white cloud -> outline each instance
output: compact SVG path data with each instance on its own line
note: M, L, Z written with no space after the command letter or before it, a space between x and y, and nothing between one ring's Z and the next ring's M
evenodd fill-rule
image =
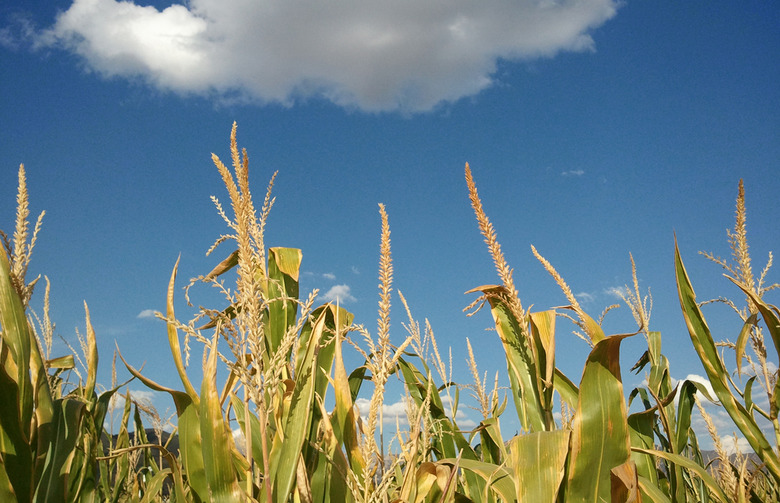
M563 176L583 176L585 173L585 171L581 169L575 169L577 170L572 170L564 171L560 174Z
M359 269L355 266L353 266L355 265L351 266L351 270L353 274L357 275L361 274L360 273Z
M152 319L156 317L156 311L152 309L145 309L140 312L137 316L137 318L144 319Z
M397 424L406 425L408 424L408 420L406 412L406 405L403 399L402 399L390 404L383 404L382 409L382 419L384 424ZM367 420L370 408L370 400L363 398L359 398L354 402L360 414L364 421Z
M332 273L325 273L322 275L325 279L334 280L336 279L336 275Z
M595 296L592 294L585 292L582 292L575 294L575 296L580 302L587 303L592 302L595 300Z
M760 369L759 365L756 362L756 368L753 368L752 366L745 362L740 370L743 375L752 376L756 375L756 369ZM777 365L771 361L766 361L767 370L770 375L774 374L778 369Z
M446 2L357 0L274 2L267 0L192 0L160 10L126 1L106 0L76 0L57 17L55 24L37 36L37 45L62 47L82 57L89 68L105 76L142 77L153 86L185 94L192 93L287 104L313 96L321 96L337 104L371 111L388 110L421 111L474 94L494 84L497 61L550 57L561 51L586 51L595 49L590 33L615 15L619 0L519 0L515 2L456 0Z
M324 294L320 296L325 302L334 302L339 301L340 303L349 302L353 302L358 300L350 294L350 287L345 284L339 284L332 287Z
M153 403L156 392L149 390L130 390L131 398L136 401ZM112 395L110 402L116 409L120 409L124 408L126 391L119 390Z
M753 452L753 450L746 438L740 436L736 437L733 435L724 435L720 440L724 451L729 455L735 454L738 448L740 453L745 454Z

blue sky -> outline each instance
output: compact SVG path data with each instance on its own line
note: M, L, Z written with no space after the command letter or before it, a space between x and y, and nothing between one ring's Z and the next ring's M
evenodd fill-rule
M229 248L208 259L203 254L224 228L208 196L228 200L209 154L227 159L230 125L237 120L239 144L248 149L255 198L262 198L268 178L279 170L266 244L303 248L303 291L349 288L344 303L366 327L375 328L380 224L377 203L385 203L390 217L396 287L405 294L417 319L428 318L441 344L452 348L457 380L466 381L465 337L474 342L478 364L492 374L504 364L488 312L468 319L460 310L474 299L462 292L498 281L469 204L462 168L469 161L484 204L515 275L523 304L541 309L564 304L566 300L530 251L531 243L558 269L593 317L618 300L610 291L631 283L630 251L636 260L641 288L653 292L652 329L661 331L674 377L703 373L685 330L674 286L673 239L675 232L699 298L739 297L718 266L696 254L700 249L727 257L726 229L732 227L738 180L745 179L749 240L757 271L778 246L780 123L780 7L770 2L701 2L643 1L398 3L334 1L285 3L216 1L116 3L112 0L11 1L0 6L0 159L0 229L12 229L17 168L25 163L34 212L47 211L31 270L52 280L52 311L60 335L74 343L76 326L83 332L83 300L88 302L99 340L102 383L110 383L110 361L115 342L128 359L159 381L177 387L162 322L138 316L147 309L162 310L168 275L181 252L180 282L209 270ZM588 348L560 321L557 364L578 381ZM724 307L712 306L704 313L716 321L715 336L734 340L739 326ZM642 337L624 342L623 371L628 390L643 379L627 372L644 350ZM613 334L635 330L626 306L608 315L605 328ZM394 341L403 340L403 310L393 312ZM214 302L214 295L202 287L194 301Z

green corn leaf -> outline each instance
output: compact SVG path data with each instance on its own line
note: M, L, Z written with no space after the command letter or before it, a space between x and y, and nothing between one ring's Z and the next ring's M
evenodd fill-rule
M504 467L490 463L469 459L446 458L439 461L438 463L454 466L457 464L462 470L472 473L479 477L486 483L488 490L507 502L511 502L516 500L516 486L511 473Z
M566 430L540 431L539 432L516 436L509 442L510 460L510 468L513 472L516 480L517 500L542 503L546 502L553 503L557 500L560 487L564 477L569 446L570 431Z
M647 449L652 449L654 446L654 428L656 421L656 410L653 408L644 411L632 414L627 419L627 423L629 427L629 431L631 446ZM657 484L658 477L655 460L652 456L631 451L631 460L635 463L638 475L651 481L652 483Z
M490 417L482 421L478 429L481 441L481 446L482 460L489 463L502 464L507 458L507 451L504 439L501 433L499 421L498 417Z
M289 327L295 326L297 311L297 303L292 299L297 299L299 294L299 286L298 282L300 265L302 260L302 253L300 249L286 248L270 248L268 252L268 308L267 329L265 335L266 349L269 355L274 355Z
M350 467L347 458L342 450L329 415L326 410L320 398L316 396L316 400L322 419L320 424L321 436L321 446L324 452L319 451L315 466L310 468L310 484L312 495L312 501L337 501L341 502L354 501L348 487L346 479Z
M231 405L236 417L236 419L242 432L246 439L247 423L248 418L250 422L251 432L252 459L258 464L261 473L265 473L265 467L263 466L262 447L262 440L260 424L259 420L255 414L250 411L245 411L244 403L232 392L230 396Z
M209 488L211 501L228 503L238 501L242 495L232 458L233 454L233 440L223 416L216 384L216 374L218 358L218 351L217 347L218 335L214 335L208 359L204 367L204 374L201 389L199 414L203 453L204 468Z
M0 364L0 472L0 492L17 494L20 501L30 501L32 480L33 455L24 428L20 422L18 406L19 402L18 397L19 389L14 378L6 373L6 367ZM8 355L7 346L3 346L2 355Z
M648 449L632 448L633 451L652 455L663 458L692 472L704 483L713 496L723 503L730 503L732 499L728 497L717 482L706 470L706 469L694 461L684 456L663 451ZM640 480L640 486L644 490L645 488Z
M162 500L161 492L166 478L171 474L171 469L165 469L157 472L153 475L151 479L146 482L146 486L143 497L139 503L150 503L160 501Z
M462 432L457 429L447 414L437 387L430 380L430 370L425 362L421 358L420 363L423 368L424 372L404 358L398 358L398 365L410 395L414 399L416 406L420 407L425 400L429 389L433 389L430 397L429 412L433 421L441 427L441 433L433 436L433 449L440 458L455 458L462 450L464 458L478 459Z
M53 369L62 369L66 370L71 369L75 367L75 361L73 355L66 355L64 356L50 359L46 361L46 367Z
M80 434L86 406L80 399L66 398L55 402L51 433L45 448L47 455L41 476L37 483L34 497L35 501L66 501L68 497L68 478Z
M675 245L675 268L678 293L685 321L692 341L716 395L736 425L748 441L756 454L760 457L775 480L780 483L780 461L752 416L731 392L727 379L728 371L723 364L707 324L696 301L696 297L684 266L676 242ZM772 315L771 309L766 308L768 316ZM760 299L754 298L755 302L763 304ZM771 331L772 322L768 322ZM750 291L744 290L749 295ZM777 340L780 341L780 333Z
M268 480L263 482L273 481L273 489L274 501L278 502L287 501L291 493L296 476L297 468L304 442L309 432L311 413L314 403L314 388L317 352L325 325L326 315L323 312L315 322L311 337L308 341L305 356L299 361L296 370L294 387L291 393L284 395L285 407L282 412L283 431L277 431L271 446Z
M578 502L609 501L611 497L611 470L630 459L626 404L624 400L619 361L620 342L632 334L608 336L596 344L588 357L580 386L579 399L573 422L566 494L566 502Z
M640 476L638 478L639 487L644 501L650 501L654 503L672 503L672 501L656 483ZM702 501L706 501L703 498Z
M553 417L553 400L555 365L555 327L556 313L552 310L542 312L530 313L530 322L531 334L534 344L534 350L537 373L537 388L540 392L541 405L543 410L547 430L553 429L555 425Z
M136 369L126 362L120 352L118 352L120 358L130 373L152 390L167 393L172 397L176 408L178 419L178 427L181 457L187 479L194 493L192 498L198 501L208 501L210 496L204 466L201 431L199 413L200 400L194 402L190 394L165 387L144 376Z
M757 307L759 312L762 316L766 324L775 346L776 353L780 356L780 310L776 307L766 303L755 293L733 278L726 276L744 292Z
M511 389L513 398L522 430L527 431L544 431L546 426L545 417L541 401L540 391L537 386L539 371L532 353L525 327L526 320L517 320L509 307L503 300L507 294L505 286L487 285L465 292L470 293L477 291L482 292L488 300L497 330L505 352Z
M331 419L333 433L337 441L344 445L351 470L359 482L363 482L365 463L358 439L357 426L357 419L354 404L354 397L344 363L342 349L342 340L343 336L339 335L335 340L333 375L333 385L335 396L335 407ZM340 311L336 311L336 316L340 318L336 325L341 326ZM355 378L359 383L363 380Z
M560 395L562 401L574 409L579 399L579 388L565 375L556 367L554 375L554 388Z
M9 502L22 501L26 501L26 500L18 498L15 492L7 471L7 466L2 456L0 456L0 500Z
M0 327L2 327L2 347L8 349L1 363L17 388L17 402L15 406L17 411L19 424L27 437L31 434L30 429L33 413L33 385L30 375L30 362L33 351L37 353L37 345L33 349L31 331L28 325L22 300L11 282L9 261L4 248L0 250Z

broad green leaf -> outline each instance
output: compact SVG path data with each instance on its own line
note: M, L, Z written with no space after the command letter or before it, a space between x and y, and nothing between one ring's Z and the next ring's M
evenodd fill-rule
M66 355L64 356L55 358L47 360L46 365L48 368L55 369L71 369L75 367L75 363L73 355Z
M324 452L318 451L319 456L315 468L311 469L310 486L314 501L334 501L344 502L354 500L347 484L346 477L350 468L348 460L342 450L329 416L323 405L322 400L316 397L316 401L322 418L320 425L322 436L321 445ZM359 471L362 475L362 465Z
M534 342L536 367L537 371L537 388L540 392L540 396L547 429L553 429L555 425L553 417L553 400L555 365L555 327L556 313L552 310L530 313L530 321L531 335Z
M579 399L579 388L565 375L556 367L554 375L554 388L560 395L562 401L574 409Z
M722 362L709 328L696 301L696 297L684 266L676 242L675 245L675 268L678 293L684 318L692 341L715 393L735 424L749 442L754 451L765 464L776 482L780 482L780 460L751 415L732 393L727 380L728 372ZM768 316L773 314L771 309L758 307L762 314L766 311ZM764 303L759 299L754 298L754 302ZM771 325L775 322L767 321L771 331ZM776 342L780 342L780 333ZM749 295L749 290L743 290Z
M308 342L306 352L296 369L294 387L291 394L285 394L285 408L282 412L283 431L277 431L273 439L270 456L270 463L267 483L273 480L273 495L276 502L286 501L291 494L303 445L309 431L311 416L311 411L314 405L314 376L317 352L325 325L325 315L323 312L316 321L312 335Z
M546 430L546 422L541 400L540 391L537 386L539 370L534 359L530 345L526 327L527 320L517 320L509 307L503 300L508 294L503 286L490 285L478 287L465 293L481 291L486 297L491 306L491 310L497 330L505 352L511 389L513 398L522 429L527 432Z
M302 259L302 253L300 249L286 248L270 248L268 252L268 309L267 328L264 332L266 347L269 355L275 354L289 327L295 326L298 306L294 299L298 299L299 291L298 279L300 266Z
M171 473L171 469L164 469L155 473L150 480L146 482L146 490L143 497L139 503L151 503L159 501L162 501L162 495L161 493L165 480Z
M516 490L515 483L510 472L504 467L497 465L476 460L447 458L437 462L440 464L445 464L453 466L457 465L463 470L474 474L484 480L489 490L493 492L505 501L510 502L515 501L516 497Z
M231 392L230 397L231 404L240 428L245 438L247 429L247 416L250 420L251 436L252 458L258 465L261 473L265 473L265 468L263 464L262 447L262 440L260 424L259 420L255 414L250 411L245 411L244 403L234 394Z
M631 334L610 336L597 343L588 357L580 386L579 399L573 422L566 494L566 502L580 502L609 501L611 492L610 474L612 469L628 461L630 456L626 405L624 400L619 361L620 342Z
M55 402L54 414L51 434L44 448L47 453L46 460L41 476L37 483L34 497L35 501L66 501L68 497L68 478L82 426L86 406L80 399L66 398Z
M460 430L456 428L447 414L437 387L430 380L430 370L424 360L420 359L420 363L423 368L423 372L406 359L401 357L398 361L398 365L409 393L418 408L425 400L429 389L431 389L429 408L430 417L442 430L432 438L433 450L439 458L455 458L462 450L464 458L477 459L468 441Z
M8 481L9 486L4 488L0 485L0 492L12 492L18 495L19 501L31 501L31 486L33 482L33 456L26 433L26 429L20 422L18 404L18 387L14 378L7 374L5 366L0 365L0 464L0 471L4 472L1 478ZM3 356L8 354L7 345L2 350Z
M33 414L33 383L30 376L30 362L33 351L37 353L37 345L33 347L31 331L28 325L22 300L11 282L9 261L4 248L0 247L0 327L2 327L2 348L8 348L10 359L6 356L0 364L4 366L8 374L16 384L18 401L16 405L19 423L26 436L30 435L30 427Z
M233 440L223 416L216 384L216 374L218 358L218 351L217 347L218 335L215 335L209 351L209 356L204 368L204 374L201 388L199 416L203 450L203 457L204 467L209 488L211 501L228 503L238 501L242 494L238 482L238 478L232 461L233 449Z
M1 455L0 458L0 500L5 501L12 502L21 500L17 496L7 472L7 466Z
M656 421L656 410L654 408L629 415L627 419L627 423L629 427L629 431L631 446L647 449L652 449L654 446L654 428ZM639 476L644 477L653 483L657 483L658 477L655 460L652 456L631 451L631 459L635 464Z
M511 463L508 468L513 471L516 481L517 501L544 502L554 503L557 499L559 490L564 477L569 446L570 431L566 430L553 430L515 436L509 443L509 447Z
M480 422L478 429L480 434L482 459L483 461L498 464L503 463L507 458L507 450L504 438L501 433L499 421L499 417L489 417Z
M359 482L363 482L365 463L358 439L357 428L357 420L352 392L343 359L342 346L343 335L339 334L335 341L333 377L333 385L335 396L335 407L332 415L333 433L339 443L343 443L350 464L350 468ZM335 312L339 319L336 325L341 326L340 311Z

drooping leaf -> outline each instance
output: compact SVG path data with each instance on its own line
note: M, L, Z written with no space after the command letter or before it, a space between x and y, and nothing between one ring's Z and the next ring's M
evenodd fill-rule
M580 386L578 404L573 421L566 493L566 502L610 501L611 488L610 475L612 469L627 462L630 456L626 406L623 394L619 360L619 352L621 340L633 334L609 336L596 344L588 357Z
M780 460L752 416L733 394L727 381L728 372L721 359L709 328L697 303L695 294L684 266L676 242L675 245L675 266L678 294L685 321L693 344L715 393L732 420L764 463L776 482L780 482ZM772 309L766 308L763 312L759 306L762 316L766 310L771 319ZM780 341L780 327L776 327L778 337L776 344ZM773 321L768 321L772 333ZM755 303L761 299L751 297ZM750 295L749 290L743 290L746 294Z

